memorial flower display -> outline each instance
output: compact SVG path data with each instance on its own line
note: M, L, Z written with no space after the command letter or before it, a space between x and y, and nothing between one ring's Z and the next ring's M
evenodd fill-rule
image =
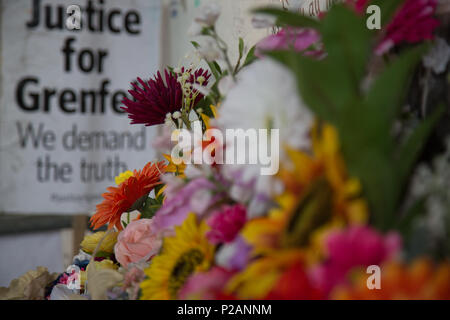
M380 31L366 28L365 8L373 1L342 1L315 20L292 11L273 7L257 9L255 13L273 17L274 33L249 49L241 38L236 49L224 42L215 26L221 10L214 4L200 9L190 31L210 40L204 48L200 42L191 41L198 55L204 58L201 65L194 61L185 66L170 67L146 81L139 78L122 103L133 125L158 126L160 134L155 145L174 148L161 154L161 162L150 161L143 169L126 172L116 178L117 185L108 189L91 220L92 227L103 229L85 238L69 272L51 277L30 273L7 291L0 291L2 297L16 297L18 283L26 287L25 297L55 299L390 299L450 299L450 203L449 198L450 154L449 130L443 130L450 108L447 94L431 99L413 99L424 80L420 78L428 67L424 64L443 43L435 37L439 19L435 13L437 1L427 0L375 1L383 14ZM230 59L229 52L234 49L238 53L237 62ZM228 130L235 130L237 141L228 139ZM448 54L444 69L449 79ZM276 168L273 173L263 174L268 167Z

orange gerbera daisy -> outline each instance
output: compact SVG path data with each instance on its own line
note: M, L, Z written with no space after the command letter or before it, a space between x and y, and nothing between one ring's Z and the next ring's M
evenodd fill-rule
M91 217L90 222L94 229L96 229L108 223L108 230L115 226L120 230L122 230L122 226L120 220L122 214L136 208L139 203L142 202L155 187L160 184L160 175L165 168L164 162L160 162L156 164L149 162L141 171L134 170L133 175L128 178L117 187L110 187L106 189L109 191L102 195L105 200L96 207L96 213Z

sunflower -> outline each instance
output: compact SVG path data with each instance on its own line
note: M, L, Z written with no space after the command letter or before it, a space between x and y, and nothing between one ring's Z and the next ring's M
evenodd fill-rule
M197 219L195 214L191 213L181 226L175 227L175 236L164 239L163 247L160 254L152 259L150 266L144 271L149 278L141 283L142 295L141 300L161 300L176 299L179 291L182 287L189 276L193 273L207 271L210 267L214 258L214 246L207 241L205 234L208 228L206 222L197 223Z
M242 232L243 236L254 248L254 255L259 255L276 248L301 248L306 252L307 260L311 263L321 258L321 244L324 237L331 231L349 224L364 224L367 220L367 204L361 196L361 187L358 180L350 178L347 173L344 162L341 155L337 133L333 127L327 124L315 125L312 132L313 148L313 155L291 149L287 150L291 161L290 165L280 169L279 176L286 187L286 191L275 199L279 206L270 211L268 216L249 221Z
M138 209L139 206L148 195L156 186L160 184L160 175L165 169L165 165L163 161L156 164L149 162L141 171L134 170L133 175L124 181L117 187L109 187L107 192L102 195L105 200L97 206L95 214L91 217L90 222L95 230L108 223L108 229L112 229L114 225L118 230L122 230L122 226L120 220L123 213Z

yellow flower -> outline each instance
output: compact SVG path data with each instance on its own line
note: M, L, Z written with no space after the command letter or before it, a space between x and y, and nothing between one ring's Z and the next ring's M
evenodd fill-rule
M210 123L211 118L205 114L203 113L201 113L201 117L205 126L207 130L211 128ZM213 118L217 118L217 109L214 105L210 105L210 108L213 114Z
M163 155L164 157L169 163L166 168L165 172L169 172L181 177L185 177L184 172L184 171L186 168L186 164L182 162L178 165L175 164L171 156L172 155L164 154Z
M307 264L315 263L324 256L323 240L331 231L349 224L366 224L368 217L367 203L361 196L362 188L358 180L348 176L340 151L337 133L333 127L324 123L320 127L316 125L312 132L313 142L313 155L291 149L286 149L290 162L281 168L279 178L283 181L286 188L283 194L275 199L278 204L277 208L271 210L266 217L250 220L241 232L244 237L253 247L253 254L257 256L273 249L292 248L301 248L305 254Z
M284 271L293 264L302 260L303 256L302 252L294 249L295 250L289 250L273 251L249 264L243 271L232 277L225 287L225 292L229 294L233 294L240 299L262 299L268 294Z
M165 238L163 242L163 247L161 253L152 259L150 265L145 271L148 278L141 283L142 295L141 299L146 300L161 300L176 299L179 290L184 284L186 280L192 273L206 271L210 268L214 258L214 246L209 243L205 235L208 229L206 222L197 223L197 219L195 214L191 213L184 222L182 226L175 227L175 236Z
M126 171L122 173L119 176L115 177L115 182L119 187L119 185L127 180L134 175L132 171Z
M104 237L106 238L102 242L99 249L99 252L108 253L114 253L114 247L117 241L118 232L111 232L105 237L105 236L106 232L100 231L102 232L97 232L90 235L85 236L81 244L82 250L89 254L93 253L99 241Z

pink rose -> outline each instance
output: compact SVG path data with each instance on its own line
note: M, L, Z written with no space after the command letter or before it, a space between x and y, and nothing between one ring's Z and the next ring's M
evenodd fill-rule
M146 261L148 260L158 253L162 244L162 240L158 235L158 233L151 219L142 219L133 221L119 234L115 248L115 255L117 260L122 266L127 267L129 263L135 263L142 260Z

